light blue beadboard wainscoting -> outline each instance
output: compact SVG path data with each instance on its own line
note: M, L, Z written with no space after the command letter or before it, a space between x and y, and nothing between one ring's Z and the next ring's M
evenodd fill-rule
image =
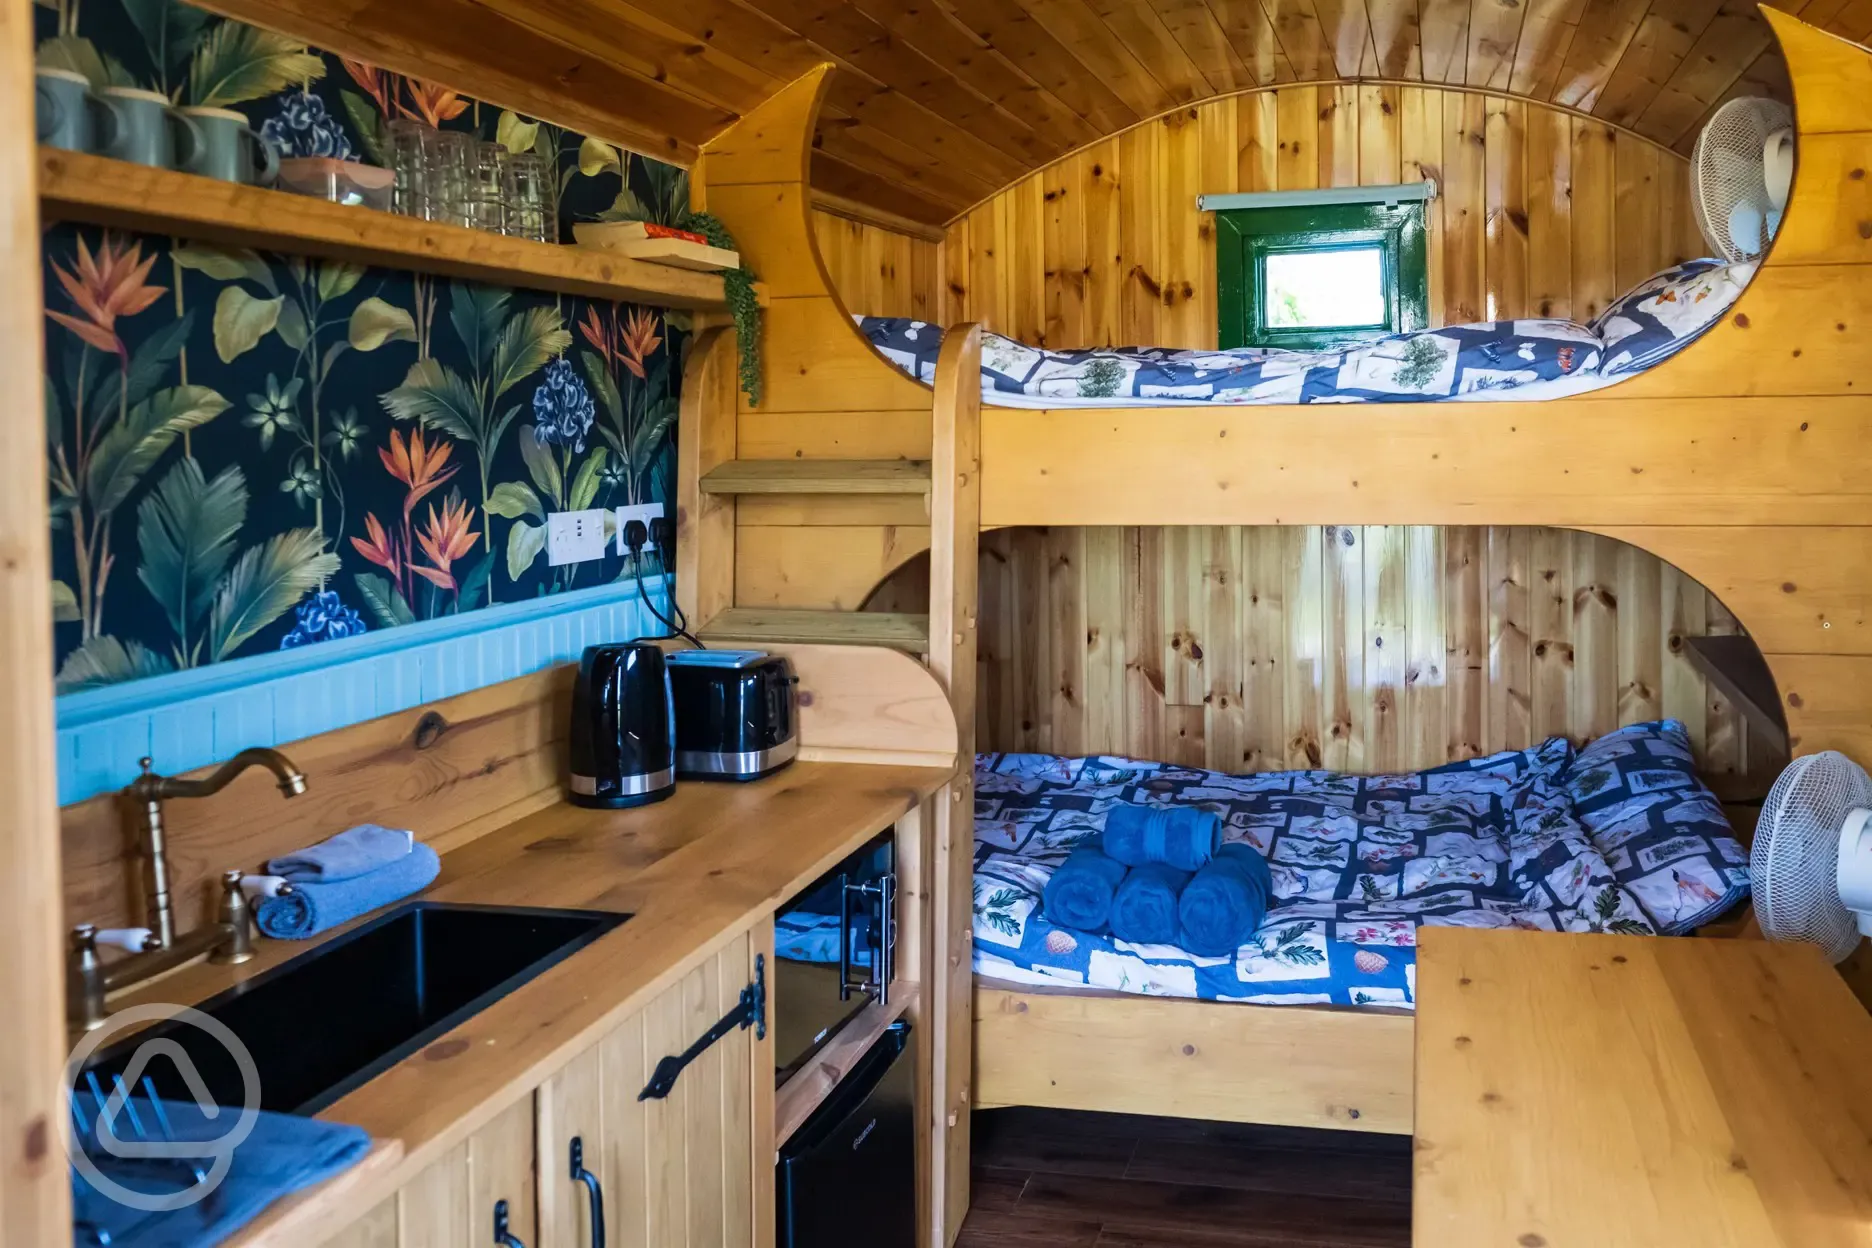
M586 645L662 635L667 631L643 605L634 583L621 583L506 604L379 632L62 696L57 703L60 804L68 804L123 787L137 774L139 757L151 756L157 771L172 775L225 759L245 747L287 743L531 673L578 657ZM657 610L669 613L668 577L645 578L646 589Z

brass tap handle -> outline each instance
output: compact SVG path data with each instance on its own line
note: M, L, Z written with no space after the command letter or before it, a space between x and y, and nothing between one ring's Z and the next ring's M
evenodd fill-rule
M74 1026L87 1031L100 1027L105 1019L105 991L103 967L97 952L97 928L90 924L79 924L70 933L70 955L68 965L68 1016Z
M224 871L221 881L222 891L218 920L224 930L224 938L211 955L210 962L223 965L243 963L253 957L253 913L241 884L244 872L236 869Z

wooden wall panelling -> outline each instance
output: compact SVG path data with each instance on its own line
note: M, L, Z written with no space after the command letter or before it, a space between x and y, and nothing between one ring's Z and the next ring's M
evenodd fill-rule
M1581 739L1629 722L1668 716L1684 720L1707 773L1761 782L1771 759L1750 759L1740 717L1683 656L1682 636L1737 629L1711 588L1645 551L1607 536L1549 527L1376 526L1002 529L983 535L978 728L980 748L1079 754L1110 752L1245 772L1319 766L1368 771L1420 768L1561 736ZM923 577L915 564L899 575L907 582Z
M1540 240L1527 248L1527 312L1541 317L1570 318L1572 314L1572 144L1573 118L1554 110L1531 107L1522 109L1527 125L1523 156L1527 209L1527 233L1530 240Z
M281 799L263 770L244 775L217 799L169 802L170 868L180 927L185 931L210 912L214 880L224 868L247 868L368 819L415 830L425 842L445 851L557 797L562 780L573 667L566 665L295 743L285 751L312 780L304 797ZM73 805L61 812L64 911L71 921L118 927L142 922L141 859L129 849L126 816L114 793Z
M1440 186L1444 180L1444 148L1442 92L1426 89L1405 89L1400 92L1400 172L1402 179L1416 181L1433 180ZM1448 323L1446 304L1444 198L1440 196L1425 203L1427 290L1431 325L1440 326Z
M32 136L35 9L13 4L0 18L0 119L8 119L0 153L0 323L1 395L11 413L36 415L0 421L0 460L6 488L0 491L0 714L0 945L7 951L0 977L0 1006L9 1020L9 1035L0 1053L0 1224L21 1242L58 1243L70 1236L70 1191L63 1151L58 1077L67 1049L63 1023L64 984L53 699L49 537L41 423L43 354L37 152Z
M1429 312L1433 325L1545 315L1590 320L1613 296L1666 265L1705 251L1690 212L1686 165L1680 157L1636 136L1546 105L1472 91L1380 83L1287 85L1177 109L1013 185L951 225L944 243L950 312L1025 341L1063 348L1131 343L1196 347L1216 342L1213 220L1193 207L1197 194L1435 179L1442 193L1427 204ZM828 261L847 303L865 299L862 276Z
M814 232L825 269L846 308L853 315L907 317L923 320L939 320L941 279L937 242L820 210L813 211Z

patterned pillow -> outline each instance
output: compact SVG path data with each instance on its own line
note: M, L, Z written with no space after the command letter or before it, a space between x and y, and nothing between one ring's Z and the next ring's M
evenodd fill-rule
M1732 306L1758 267L1755 261L1728 264L1708 258L1689 261L1653 276L1617 299L1589 326L1605 343L1600 373L1605 377L1641 371L1658 363L1694 341Z
M1675 719L1626 726L1585 746L1567 770L1564 783L1578 817L1621 885L1636 898L1662 934L1680 934L1712 919L1749 893L1748 856L1734 837L1718 801L1695 774L1686 729Z

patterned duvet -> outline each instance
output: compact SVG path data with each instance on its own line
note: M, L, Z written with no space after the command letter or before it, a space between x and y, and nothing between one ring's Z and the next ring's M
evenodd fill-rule
M997 754L978 757L974 900L975 970L992 979L1254 1003L1413 1007L1415 934L1418 924L1649 934L1686 933L1748 895L1747 861L1718 804L1694 773L1683 725L1664 721L1621 729L1577 752L1564 740L1412 774L1358 777L1316 771L1235 775L1119 758ZM1172 946L1139 945L1053 926L1040 913L1040 894L1053 868L1083 839L1099 834L1108 807L1118 802L1203 804L1223 815L1225 839L1246 842L1268 857L1278 899L1256 936L1232 957L1198 958Z

